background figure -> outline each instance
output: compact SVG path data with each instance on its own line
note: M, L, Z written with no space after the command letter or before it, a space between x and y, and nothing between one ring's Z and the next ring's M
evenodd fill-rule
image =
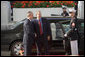
M65 17L68 16L69 16L69 15L66 10L68 8L66 6L62 6L63 13L62 11L61 15Z
M67 32L67 36L71 37L70 38L71 51L71 54L74 55L78 55L78 40L77 27L77 19L75 18L75 14L76 10L72 8L73 9L69 9L69 16L71 16L70 29L68 33Z
M36 39L37 43L38 51L38 55L42 54L42 50L41 50L43 46L45 51L44 52L45 54L49 54L48 51L49 46L48 45L48 40L50 40L50 32L51 34L50 30L50 26L48 22L45 18L41 18L41 12L39 10L36 15L37 15L37 21L36 19L34 23L35 25L35 31L37 35ZM42 44L43 44L43 45L42 46Z
M27 18L24 23L24 35L23 40L24 52L24 56L30 55L31 54L32 46L32 45L34 41L34 32L33 25L31 21L33 18L33 13L30 11L28 11L27 16Z

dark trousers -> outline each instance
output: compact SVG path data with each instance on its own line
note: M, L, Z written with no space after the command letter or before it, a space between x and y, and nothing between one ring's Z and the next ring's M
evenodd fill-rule
M34 37L29 37L29 38L25 40L27 41L26 44L22 45L24 46L24 56L32 55L31 54L32 50L32 46L34 42Z
M42 35L43 36L37 37L36 41L37 49L37 54L40 55L43 53L42 50L42 46L44 48L44 55L48 55L49 54L48 49L49 48L48 43L47 37L46 37Z
M67 39L63 40L64 47L66 54L67 55L71 55L71 51L70 44L70 39L66 38Z

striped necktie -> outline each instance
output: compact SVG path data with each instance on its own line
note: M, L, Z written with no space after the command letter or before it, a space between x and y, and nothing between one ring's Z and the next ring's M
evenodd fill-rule
M39 19L39 23L40 35L44 34L43 33L43 28L41 23L41 19Z

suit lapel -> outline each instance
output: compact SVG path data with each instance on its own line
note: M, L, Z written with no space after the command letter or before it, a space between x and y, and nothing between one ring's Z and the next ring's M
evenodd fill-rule
M40 35L40 32L38 20L36 20L36 28Z

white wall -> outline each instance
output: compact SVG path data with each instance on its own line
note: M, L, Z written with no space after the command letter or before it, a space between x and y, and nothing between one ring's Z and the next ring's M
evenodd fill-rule
M24 19L25 17L26 19L26 15L28 11L32 11L34 15L34 17L36 17L36 13L39 9L41 11L42 15L42 17L52 17L51 14L56 14L60 15L62 12L62 8L13 8L13 17L14 21L20 21ZM67 10L68 12L68 9Z

